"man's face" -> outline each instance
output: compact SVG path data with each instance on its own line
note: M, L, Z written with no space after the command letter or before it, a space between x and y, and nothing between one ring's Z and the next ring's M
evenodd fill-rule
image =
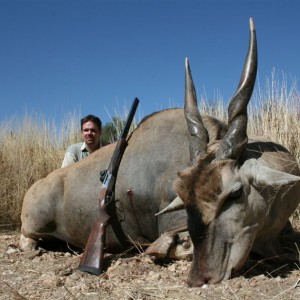
M84 123L82 127L82 137L87 146L98 146L100 142L101 131L99 130L98 125L91 121L87 121L89 122Z

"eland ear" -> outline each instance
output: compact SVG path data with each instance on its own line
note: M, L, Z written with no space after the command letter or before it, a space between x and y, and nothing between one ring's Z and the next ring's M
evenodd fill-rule
M300 181L300 177L287 173L280 171L275 170L265 166L260 163L255 159L250 159L245 162L241 168L241 170L248 178L252 185L256 188L260 188L265 186L269 186L278 187L291 184Z

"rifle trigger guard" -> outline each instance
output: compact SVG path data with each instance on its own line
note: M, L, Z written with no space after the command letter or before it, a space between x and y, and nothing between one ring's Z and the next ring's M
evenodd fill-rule
M100 173L100 181L103 183L106 177L107 173L108 170L101 170Z

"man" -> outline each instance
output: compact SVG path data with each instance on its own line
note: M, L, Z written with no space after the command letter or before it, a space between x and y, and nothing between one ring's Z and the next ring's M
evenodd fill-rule
M70 145L66 151L62 165L62 167L66 167L86 157L95 151L100 148L100 138L102 130L102 124L101 120L97 117L93 115L88 115L81 119L81 133L83 142L76 144Z

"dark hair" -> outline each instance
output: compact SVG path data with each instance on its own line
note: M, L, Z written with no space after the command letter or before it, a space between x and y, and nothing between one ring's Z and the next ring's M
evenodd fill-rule
M94 122L98 127L100 131L102 127L102 123L100 119L96 116L90 114L85 117L81 119L81 131L83 128L83 124L89 121L90 121Z

